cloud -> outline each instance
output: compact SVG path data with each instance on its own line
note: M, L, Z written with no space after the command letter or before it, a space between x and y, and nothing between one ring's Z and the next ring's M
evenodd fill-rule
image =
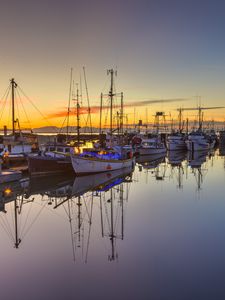
M149 100L135 101L128 103L124 104L124 108L135 107L141 107L146 106L152 104L168 103L179 102L183 102L188 100L189 99L181 98L176 98L174 99L157 99ZM61 110L60 111L51 113L46 116L49 118L53 118L66 117L68 114L68 110L69 109L65 108ZM100 112L100 106L92 106L90 109L90 113L92 114L96 114ZM88 114L88 107L83 107L82 105L79 110L79 114L82 115ZM70 114L72 115L76 115L77 113L77 109L75 108L71 108L70 110ZM120 106L121 105L113 105L114 109L118 108L119 110ZM109 109L108 106L103 106L103 108L101 109L105 110Z
M170 103L177 102L182 102L187 101L190 99L182 98L175 98L173 99L157 99L147 100L139 101L129 102L131 103L124 105L127 107L131 107L146 106L152 104Z

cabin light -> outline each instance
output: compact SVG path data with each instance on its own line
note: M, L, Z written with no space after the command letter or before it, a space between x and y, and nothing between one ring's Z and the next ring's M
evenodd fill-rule
M12 193L12 189L8 187L3 190L3 195L7 197L11 195Z

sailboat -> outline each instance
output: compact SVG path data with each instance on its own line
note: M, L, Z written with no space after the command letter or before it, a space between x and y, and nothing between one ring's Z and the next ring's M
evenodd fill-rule
M18 86L13 77L10 81L12 100L11 98L12 114L12 133L9 135L7 135L7 129L4 125L4 135L0 144L0 156L1 154L6 165L17 162L25 161L28 154L37 150L38 146L37 135L30 133L22 133L20 128L19 119L15 117L15 91ZM18 127L20 131L16 132L16 124Z
M74 173L71 161L70 155L71 149L74 147L70 145L68 140L69 132L69 121L70 107L71 97L72 75L72 68L71 71L70 85L69 98L67 118L67 142L63 143L61 142L47 143L43 145L40 145L40 150L37 156L29 155L28 158L28 167L30 175L34 176L66 173L67 174L72 174ZM77 106L79 106L78 99L78 88L77 91ZM79 134L78 137L79 139Z
M156 128L156 132L138 136L133 137L136 138L134 139L139 138L141 140L140 144L138 139L137 139L138 143L138 145L136 145L136 153L139 155L146 155L165 154L166 152L166 147L164 141L162 140L162 136L159 131L160 127L159 119L162 117L165 123L165 113L163 112L156 112L155 118L155 122L154 127ZM135 145L135 143L132 144Z
M127 150L123 145L118 146L114 147L112 140L113 136L113 100L115 95L114 88L114 69L109 69L108 73L111 77L111 82L109 94L108 94L110 102L110 136L111 140L110 144L111 144L109 149L100 149L94 150L96 149L89 150L82 153L75 154L75 153L71 154L71 158L73 167L76 174L79 175L91 174L98 173L127 168L134 166L135 161L132 156L132 152Z

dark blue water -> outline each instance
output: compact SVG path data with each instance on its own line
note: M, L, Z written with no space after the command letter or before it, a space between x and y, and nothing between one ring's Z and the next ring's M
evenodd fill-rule
M132 174L130 169L122 172L86 177L81 179L53 177L46 179L25 180L21 183L1 186L2 200L0 216L0 275L1 299L157 299L225 299L225 159L218 154L207 156L205 154L186 157L186 153L178 153L165 157L150 157L140 160ZM5 188L12 188L12 193L8 196L4 195Z

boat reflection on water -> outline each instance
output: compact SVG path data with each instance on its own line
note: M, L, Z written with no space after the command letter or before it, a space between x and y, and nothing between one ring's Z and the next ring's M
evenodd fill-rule
M28 200L23 191L27 188L28 180L26 179L20 179L22 180L12 182L5 184L0 184L0 204L1 206L0 211L0 217L1 225L11 241L12 241L15 248L18 249L21 242L21 239L19 231L18 220L19 216L22 212L22 207L26 204L34 201L34 198ZM7 205L11 205L6 210L5 206ZM2 211L5 215L1 214Z
M50 177L42 176L37 177L39 178L31 177L29 179L29 183L26 189L25 190L26 197L30 197L30 196L38 194L43 195L52 193L52 196L58 197L71 194L71 192L75 176L55 175L53 176L48 176Z
M206 162L206 158L208 154L208 151L196 151L194 152L188 152L187 161L188 159L188 164L192 169L195 168L200 168L203 163Z
M87 264L88 256L88 252L90 241L93 211L93 204L97 205L100 209L101 227L101 235L103 238L107 237L110 239L111 253L107 258L111 261L117 259L118 255L116 251L116 241L119 237L123 241L124 233L124 201L128 199L128 193L129 189L124 190L124 185L128 185L132 180L132 168L128 168L104 173L75 178L72 188L69 194L68 193L56 199L55 196L60 195L56 191L53 193L47 193L49 197L54 196L55 204L54 209L58 208L63 204L68 216L74 261L76 260L79 253ZM119 220L120 222L120 233L117 232ZM81 249L81 254L76 250ZM114 216L114 210L116 213Z
M81 260L86 263L88 259L89 246L92 240L96 243L106 239L109 247L107 254L109 261L114 261L118 259L117 245L119 246L119 240L124 240L124 214L128 201L128 197L133 174L133 168L128 168L80 177L58 175L49 177L25 178L19 181L0 185L0 223L3 230L7 233L15 248L19 248L26 235L31 232L34 224L36 224L42 211L48 208L47 213L57 211L57 215L63 214L64 221L66 216L66 227L68 221L72 248L72 252L74 261ZM202 189L203 180L206 173L209 161L213 163L213 156L218 154L206 152L208 151L190 152L174 152L168 152L168 156L157 154L159 155L144 156L137 158L138 168L136 174L143 171L139 178L151 176L152 184L156 181L164 184L168 184L168 180L175 179L178 184L178 188L182 189L185 180L196 179L198 192ZM153 187L149 184L149 190Z
M161 163L165 162L166 153L159 153L159 154L147 155L143 156L139 156L136 160L136 161L139 165L139 170L142 171L142 167L144 169L154 169Z
M173 178L175 177L177 182L177 188L182 190L183 186L184 167L182 163L186 160L187 156L187 151L169 151L168 154L168 163L171 167L171 173L170 177Z
M222 146L222 144L219 148L219 156L225 156L225 146Z
M50 204L53 210L62 208L61 212L67 216L69 223L70 234L72 245L73 260L77 260L79 254L86 263L88 258L88 252L91 236L91 230L94 212L100 220L101 228L96 231L96 225L94 234L101 238L109 237L110 243L110 254L108 257L110 261L115 260L118 256L116 249L116 241L119 237L123 241L124 233L124 215L125 205L128 199L128 186L132 180L132 168L110 171L111 172L80 177L72 177L52 176L48 178L39 176L38 181L30 178L17 182L15 186L11 182L11 186L3 187L1 184L1 210L5 214L0 214L1 224L13 243L14 247L18 249L22 241L37 220L41 213ZM5 204L10 202L13 204L8 207L9 214L5 208ZM35 210L31 210L33 205L35 205ZM32 215L28 214L32 211ZM79 247L81 251L78 251Z
M188 155L188 166L190 166L193 173L196 179L197 185L197 190L200 191L203 183L203 180L208 169L204 168L204 164L207 160L207 155L208 157L209 153L208 151L196 151L194 152L189 152Z
M108 256L108 261L113 261L118 259L118 253L116 248L117 240L119 239L124 240L124 214L125 206L128 201L129 189L129 185L132 181L132 173L128 173L122 177L118 177L114 180L98 187L96 190L96 196L99 196L100 207L101 215L101 219L102 237L108 237L110 240L111 252Z
M169 151L168 154L168 163L172 166L177 166L181 165L184 160L185 160L187 156L187 152L185 151Z

